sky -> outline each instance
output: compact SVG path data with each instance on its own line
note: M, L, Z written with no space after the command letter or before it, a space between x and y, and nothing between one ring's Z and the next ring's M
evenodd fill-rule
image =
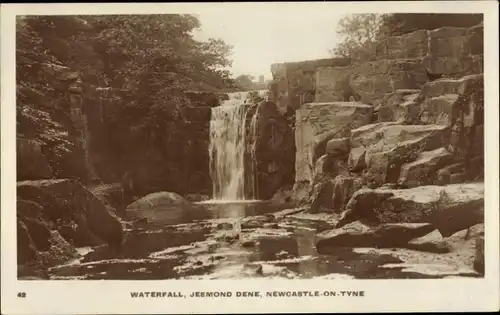
M202 28L193 34L196 39L205 40L211 37L220 38L233 47L233 53L231 57L233 61L231 71L235 77L242 74L249 74L258 78L259 75L264 75L266 80L272 78L270 70L271 64L276 63L326 58L330 57L329 52L341 39L336 36L335 30L338 22L343 15L327 10L323 12L316 10L311 14L300 15L295 12L276 14L276 11L263 11L225 13L220 11L198 13Z

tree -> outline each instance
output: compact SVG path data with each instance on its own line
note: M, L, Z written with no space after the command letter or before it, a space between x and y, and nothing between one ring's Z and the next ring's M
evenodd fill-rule
M254 81L254 77L250 75L243 74L235 78L235 82L236 86L242 89L247 90L253 89L254 84L253 79Z
M185 92L190 90L217 91L234 83L227 68L231 65L230 56L232 48L219 39L200 41L194 39L192 32L201 25L195 16L183 14L162 15L47 16L30 16L19 19L17 27L17 51L18 105L38 106L43 103L39 97L32 98L33 92L22 96L19 87L28 86L49 100L54 98L50 93L55 92L50 80L42 77L37 69L42 64L48 62L66 66L83 74L85 104L91 105L107 101L102 94L92 98L97 87L111 88L113 92L108 95L110 106L105 106L104 121L99 127L97 141L103 142L102 147L112 147L111 153L116 155L116 161L120 156L139 157L145 154L143 149L164 148L176 137L176 127L185 120L185 110L191 103Z
M397 13L393 14L357 14L347 15L339 21L337 28L337 34L343 37L343 41L339 44L331 51L332 55L339 57L347 57L357 61L361 61L372 60L374 45L384 38L391 36L397 36L420 30L431 30L447 26L456 27L470 27L478 24L482 22L483 18L482 14L443 14L421 13Z
M337 28L337 34L343 37L343 41L334 48L331 52L335 57L346 57L357 61L364 60L368 60L371 58L373 46L381 38L381 28L383 21L383 16L379 14L353 14L343 17L339 22Z
M419 30L431 30L447 26L450 27L470 27L479 24L483 21L483 14L446 14L438 13L440 14L424 13L396 13L394 14L388 14L384 16L382 26L386 31L386 36L397 36Z

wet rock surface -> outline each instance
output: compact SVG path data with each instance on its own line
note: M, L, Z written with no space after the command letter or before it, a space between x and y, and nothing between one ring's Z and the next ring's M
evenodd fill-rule
M357 191L350 200L346 210L343 214L339 226L358 220L362 220L379 223L411 223L428 222L434 224L444 236L448 236L456 232L482 222L484 218L484 183L468 183L443 186L430 185L407 189L362 189Z
M481 234L481 225L473 226L472 232L462 231L449 238L450 252L444 253L404 248L382 241L390 238L410 242L435 230L430 224L388 224L374 228L358 223L339 229L334 228L340 217L336 214L311 214L306 212L307 208L281 209L260 203L259 205L203 205L217 213L212 218L180 224L167 224L162 227L144 225L136 227L132 221L125 231L124 247L120 250L113 250L105 245L78 249L79 257L49 269L47 277L51 279L124 279L135 280L158 279L236 279L251 278L303 279L320 278L336 279L421 278L441 278L451 276L477 277L481 274L475 270L476 236ZM355 242L349 246L336 247L327 251L317 249L316 242L323 235L344 234L362 234L366 238L374 237L374 242Z

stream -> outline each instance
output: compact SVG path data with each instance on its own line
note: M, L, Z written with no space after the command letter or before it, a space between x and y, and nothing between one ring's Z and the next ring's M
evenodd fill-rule
M457 252L446 254L427 253L406 249L340 248L334 255L324 255L317 253L315 245L315 234L334 227L337 217L331 214L306 214L303 208L287 209L282 205L274 205L268 202L207 202L200 203L209 208L213 215L211 219L202 220L179 224L159 226L148 223L126 222L125 239L122 250L113 250L105 246L78 249L82 257L68 263L51 268L49 272L51 279L110 279L133 280L184 279L233 279L256 278L305 279L319 278L338 279L396 279L462 277L478 277L471 267L456 257Z

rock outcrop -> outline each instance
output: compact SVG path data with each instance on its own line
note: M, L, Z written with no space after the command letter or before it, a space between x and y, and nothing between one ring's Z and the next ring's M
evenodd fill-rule
M86 246L104 242L114 246L121 247L122 237L122 226L117 217L108 209L104 203L76 180L63 179L55 180L24 181L17 184L17 194L19 199L18 212L21 216L25 213L32 214L40 211L39 215L45 217L56 224L57 230L67 239L77 246Z
M294 154L295 150L295 146L293 128L293 113L289 110L281 115L275 102L269 101L264 101L256 105L251 115L247 115L252 118L247 124L250 128L247 132L251 154L248 156L248 160L255 165L254 172L256 188L255 186L256 195L252 198L269 199L277 192L280 187L293 184L295 171L295 158Z
M64 179L54 180L22 181L17 184L18 255L18 264L24 264L39 265L35 269L44 270L49 267L79 256L75 248L79 247L106 244L111 248L120 249L123 241L122 225L111 209L89 191L76 180ZM33 268L20 268L20 274L34 272Z
M465 229L478 223L484 222L484 183L470 183L441 186L421 186L409 189L362 189L355 192L348 205L338 226L342 226L352 221L361 220L378 223L416 223L427 222L431 223L440 231L443 236L448 236L458 231Z
M316 235L317 240L316 245L320 253L325 253L330 249L334 250L336 248L347 247L351 248L360 247L402 247L406 246L412 240L426 235L436 229L431 224L423 223L402 223L384 224L371 228L359 223L353 223L349 226L346 226L341 229L335 229L322 232Z
M197 192L210 193L210 180L208 166L208 152L210 108L220 105L220 96L212 92L185 91L187 105L180 109L178 115L165 122L164 130L154 144L143 140L144 148L131 147L130 143L138 139L129 139L130 133L120 132L115 120L123 118L123 108L129 106L130 92L125 88L97 86L87 73L82 73L64 65L51 55L36 56L23 51L18 51L20 62L18 71L19 81L17 85L17 129L18 181L57 178L77 178L84 184L95 185L103 182L107 184L119 182L124 175L134 181L134 191L126 191L132 195L141 195L160 190L172 190L183 194Z
M90 155L90 134L87 128L87 118L83 108L82 91L82 82L80 73L73 71L59 63L47 62L37 64L37 76L46 78L53 88L43 92L39 91L37 86L28 78L22 77L17 90L17 152L19 157L18 166L18 180L28 180L58 177L73 177L78 178L84 182L88 182L97 177ZM37 104L33 105L34 100Z
M347 101L351 98L366 104L375 104L383 98L386 93L393 92L400 89L419 89L428 79L424 65L421 60L407 59L384 59L346 67L328 68L318 69L317 74L317 87L315 101L323 102L336 101Z
M279 109L282 113L286 112L289 106L294 110L298 109L303 104L311 102L315 99L315 94L317 89L316 85L318 81L316 77L318 68L331 67L341 67L351 65L351 60L347 58L335 58L331 59L325 59L286 63L274 64L270 67L276 86L276 102Z
M153 224L162 225L176 224L188 222L195 220L210 218L210 212L205 207L191 203L178 194L170 192L158 192L149 194L139 199L127 206L126 211L127 218L134 220L145 220L149 223Z
M434 125L401 125L390 123L379 123L377 124L367 125L351 131L351 147L359 150L352 157L351 165L356 165L356 159L358 154L363 154L365 159L364 168L357 163L357 172L362 171L364 176L371 187L379 187L386 183L394 183L398 182L400 175L402 166L406 163L414 161L418 158L420 153L437 149L443 147L447 147L449 142L449 134L446 126ZM428 158L425 154L421 158Z
M314 167L316 160L326 152L326 147L329 140L336 139L340 139L350 135L350 131L357 128L370 123L372 112L373 110L371 106L359 103L351 102L334 102L330 103L314 103L306 104L296 111L295 137L296 149L296 172L295 181L298 182L308 181L312 184L314 171ZM333 150L333 142L330 146L330 150Z
M359 180L359 184L373 189L389 184L403 189L427 185L458 183L479 178L482 173L483 114L482 39L482 24L471 28L446 27L430 31L424 30L385 39L375 48L373 60L356 64L346 60L335 59L273 65L272 71L276 81L276 95L282 96L279 108L290 107L296 109L295 144L296 148L294 193L301 196L295 199L304 201L306 195L314 205L321 194L333 192L334 178L338 176ZM297 91L304 91L315 96L292 101L290 95ZM332 206L333 202L319 202L327 205Z
M326 211L339 218L335 229L318 234L317 250L324 253L337 253L340 247L395 247L438 254L458 250L452 246L454 235L484 222L484 152L484 94L482 25L469 28L447 27L435 30L424 30L385 39L376 46L371 60L358 63L337 59L275 65L272 69L279 106L283 113L288 107L296 110L295 129L295 180L291 199L300 204L306 204L311 216ZM484 247L482 237L474 237L476 256L474 267L480 274L484 269Z

